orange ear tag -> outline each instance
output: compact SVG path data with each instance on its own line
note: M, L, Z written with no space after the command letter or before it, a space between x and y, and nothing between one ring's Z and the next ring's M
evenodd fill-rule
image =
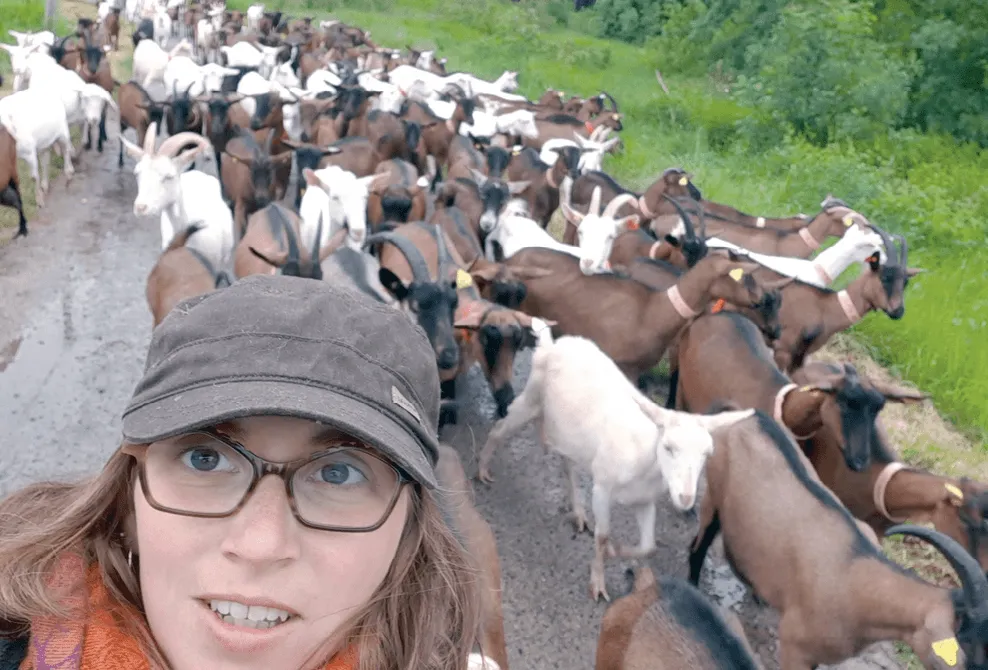
M638 222L633 220L627 225L627 230L638 230L640 226Z
M726 304L726 300L722 298L716 301L711 310L711 314L715 314L721 312L724 308Z

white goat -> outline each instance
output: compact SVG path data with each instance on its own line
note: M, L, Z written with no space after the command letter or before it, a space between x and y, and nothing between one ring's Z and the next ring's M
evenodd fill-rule
M444 85L455 84L466 90L469 88L473 95L487 93L507 97L503 94L509 94L518 88L517 77L518 73L514 71L505 71L493 82L481 79L467 73L460 72L454 73L442 78Z
M8 30L9 35L13 37L16 41L18 46L23 48L30 47L37 45L47 46L49 51L54 44L56 37L54 33L50 31L44 31L33 33L20 32L12 30Z
M337 87L342 83L342 79L337 75L327 69L320 69L311 73L306 82L305 87L306 91L317 93L328 91L335 92Z
M609 201L604 210L600 212L601 188L595 186L586 215L574 209L570 205L571 199L572 180L567 174L560 187L560 205L565 218L577 228L581 271L587 275L610 271L609 259L612 249L614 239L620 234L639 223L639 218L636 213L618 219L614 218L616 211L625 204L637 202L635 196L627 193L621 194Z
M502 115L495 115L475 109L473 116L474 124L465 122L460 125L459 134L466 136L485 137L489 138L500 133L510 136L528 137L533 139L539 137L539 132L534 113L528 110L521 109ZM550 165L555 161L555 157L547 161Z
M883 264L887 260L881 236L872 229L854 222L851 214L844 218L848 227L844 235L835 244L821 252L813 260L754 253L730 242L714 237L706 238L708 248L729 249L746 255L759 264L778 273L821 288L829 287L837 277L845 271L851 264L863 262L877 252ZM684 231L681 221L673 230L671 234L681 239Z
M262 4L253 4L248 9L246 13L247 23L247 31L258 34L260 21L263 19L265 6Z
M11 62L11 69L14 75L12 87L14 91L20 91L26 89L30 78L30 63L38 57L46 57L54 62L47 54L43 44L33 44L29 46L18 46L0 43L0 47L8 52Z
M351 172L337 166L333 165L313 171L307 168L302 173L308 186L301 200L299 210L301 219L300 234L302 244L312 248L319 223L322 220L322 236L319 247L324 247L335 233L343 227L349 229L345 245L356 251L360 251L367 234L366 211L369 194L376 180L386 180L388 174L377 174L359 178Z
M591 597L609 599L604 580L604 554L626 558L644 558L655 551L656 501L667 490L675 509L686 512L694 508L700 476L714 445L709 432L752 416L755 410L725 412L715 415L696 415L659 407L638 390L595 343L582 337L564 336L553 342L550 328L540 319L533 318L533 328L539 341L533 354L529 379L522 393L511 403L507 415L493 427L479 458L479 478L486 483L492 481L488 465L495 449L535 419L544 448L562 454L569 479L572 514L578 532L587 527L586 512L578 490L578 474L574 465L590 471L593 477L592 506L595 522L595 550L590 579ZM639 547L616 546L610 539L610 509L612 501L635 506L640 535Z
M139 147L122 137L120 139L129 155L138 161L133 171L137 177L138 193L134 203L134 213L138 216L160 215L162 249L166 248L177 230L185 230L192 222L201 221L206 225L186 244L201 253L218 268L230 268L234 246L234 226L231 211L222 198L219 180L214 177L198 170L183 172L203 151L212 151L212 145L202 136L189 132L182 132L167 138L156 151L157 124L152 121L145 137L144 147ZM175 156L179 149L189 143L198 145Z
M55 143L59 146L64 162L63 172L70 181L75 171L72 161L72 149L64 105L57 91L46 86L12 93L0 99L0 123L16 141L16 154L29 165L32 177L35 181L36 201L39 207L44 207L46 194L49 189L49 171L50 149ZM39 152L41 169L39 176Z
M255 67L263 77L269 77L277 64L277 55L281 51L281 47L272 47L243 41L230 46L221 46L220 50L227 56L227 65L231 67Z
M585 138L574 131L574 140L561 139L553 138L545 141L540 152L540 159L544 162L551 164L555 159L555 150L567 146L575 147L581 149L579 168L582 173L602 170L603 156L622 140L618 137L607 139L612 128L605 126L598 126L591 134L590 138Z
M168 41L172 33L172 20L168 14L166 8L158 7L153 17L154 39L163 49L167 46Z

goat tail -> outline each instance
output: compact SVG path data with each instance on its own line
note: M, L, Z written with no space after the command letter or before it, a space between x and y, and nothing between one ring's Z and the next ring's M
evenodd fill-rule
M190 237L207 225L203 222L199 221L188 225L184 230L173 236L165 250L165 252L171 251L181 247L184 247Z

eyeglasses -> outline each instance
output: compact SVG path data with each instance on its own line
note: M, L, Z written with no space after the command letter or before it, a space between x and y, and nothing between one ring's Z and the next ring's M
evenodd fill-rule
M231 516L242 508L262 477L273 474L283 478L293 514L300 523L310 528L343 532L369 532L377 529L386 521L396 504L402 487L413 480L391 463L352 442L332 447L303 459L280 463L263 459L224 435L206 429L146 445L125 445L122 451L138 459L140 482L149 506L157 510L190 517L217 518Z

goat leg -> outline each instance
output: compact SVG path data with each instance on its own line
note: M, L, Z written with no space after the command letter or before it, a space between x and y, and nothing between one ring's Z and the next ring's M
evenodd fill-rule
M609 492L602 486L595 482L592 491L592 505L595 521L595 552L591 569L590 584L591 596L595 602L602 596L609 602L610 598L606 588L604 572L604 560L605 554L614 555L614 549L610 541L610 530L609 517L610 507Z
M7 186L0 193L0 204L14 208L18 211L19 221L19 227L15 237L24 236L28 235L27 221L23 211L23 203L17 181L12 178Z
M700 529L691 546L689 558L689 580L694 586L698 586L703 564L710 546L720 531L720 521L716 510L711 503L707 503L707 498L705 497L701 512Z
M578 474L574 464L568 459L564 459L564 468L569 481L570 496L571 502L571 512L569 516L573 521L577 533L581 533L589 529L586 512L579 489Z
M655 537L656 507L654 502L638 507L635 511L637 521L639 526L640 538L638 546L628 546L621 544L612 544L613 552L608 556L626 559L639 559L646 558L654 554L657 548L657 542Z
M103 144L108 138L106 131L106 126L107 108L105 105L102 111L98 129L99 132L97 144L97 149L98 153L103 153Z
M91 123L87 120L83 122L82 134L84 139L82 147L85 150L91 150Z
M455 404L449 403L444 405L441 403L438 427L440 431L445 424L457 424L458 414ZM440 382L440 396L441 400L448 400L455 401L456 395L456 378Z
M518 432L533 420L542 418L542 405L538 390L531 390L537 385L530 375L529 381L522 393L509 406L507 415L495 424L491 431L478 459L479 465L477 479L482 482L490 484L493 480L490 471L490 461L495 451L505 440Z
M70 137L67 135L58 142L61 144L63 157L63 173L65 176L67 181L71 181L75 172L71 150L72 149ZM47 180L47 165L46 168L46 191L48 187Z
M40 178L39 171L39 160L37 151L33 149L24 152L19 156L28 163L35 185L36 195L36 203L39 208L44 208L44 202L43 183Z

